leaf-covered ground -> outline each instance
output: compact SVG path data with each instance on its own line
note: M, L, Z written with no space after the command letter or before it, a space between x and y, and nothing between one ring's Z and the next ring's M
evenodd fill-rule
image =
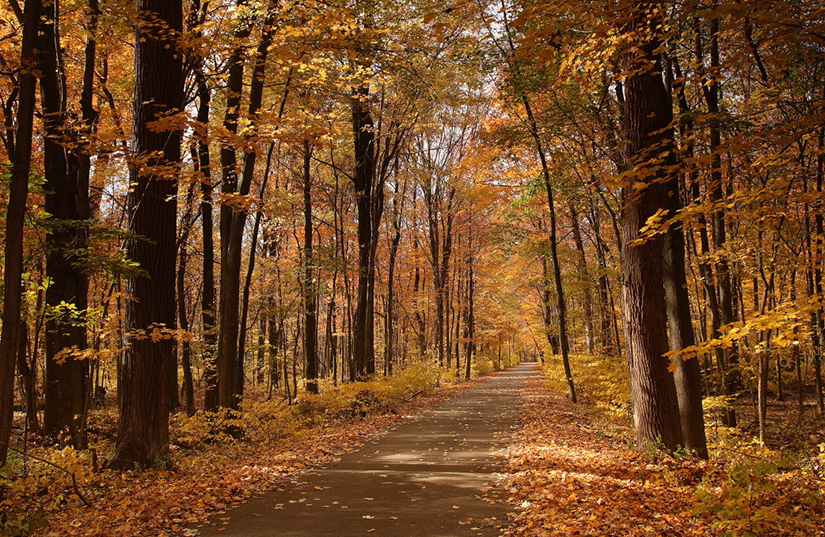
M268 446L245 442L229 443L203 450L174 449L173 454L174 471L155 470L122 472L108 470L92 473L83 465L80 483L82 492L91 504L88 508L73 493L69 482L57 487L41 474L43 497L38 498L36 492L16 499L29 502L28 511L31 518L40 510L48 523L30 535L54 537L96 537L100 536L117 537L177 535L195 535L194 527L206 521L207 517L242 502L252 495L271 488L275 481L313 466L324 464L364 443L368 438L426 410L429 406L454 396L477 383L473 381L448 387L398 406L393 412L349 420L330 427L308 430L297 439ZM37 491L38 483L29 483L24 487L29 491ZM72 467L72 461L61 461L66 467ZM62 479L58 471L51 479ZM15 501L13 494L6 500Z
M586 404L575 406L541 379L533 379L525 389L521 428L508 452L510 474L506 485L512 503L516 505L515 524L507 533L509 537L586 535L681 536L806 536L825 535L825 513L822 500L823 482L814 471L782 466L763 452L741 452L741 459L714 457L709 462L683 456L673 457L655 452L641 454L632 449L627 426L608 422L601 415L595 420L593 408Z

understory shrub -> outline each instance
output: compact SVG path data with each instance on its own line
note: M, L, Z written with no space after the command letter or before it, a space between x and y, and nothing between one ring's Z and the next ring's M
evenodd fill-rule
M391 377L334 386L323 386L320 394L303 394L291 405L282 400L245 401L241 411L223 410L216 412L197 412L193 417L178 417L173 430L176 444L183 447L196 448L204 444L233 441L240 436L249 441L261 443L272 443L285 438L294 437L312 429L331 425L348 419L359 418L392 411L401 404L421 395L433 392L439 381L439 368L428 364L417 364L406 368Z

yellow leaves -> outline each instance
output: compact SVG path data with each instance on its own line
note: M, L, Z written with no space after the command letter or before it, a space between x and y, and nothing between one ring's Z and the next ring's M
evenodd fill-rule
M667 219L668 211L664 209L658 209L655 213L647 219L644 225L640 229L636 238L629 242L629 245L635 246L643 243L657 235L666 232L671 221ZM639 184L635 182L634 189Z
M192 340L192 334L184 330L170 328L162 323L154 323L145 329L134 329L127 335L132 339L140 341L149 340L154 343L162 341L173 340L180 342Z

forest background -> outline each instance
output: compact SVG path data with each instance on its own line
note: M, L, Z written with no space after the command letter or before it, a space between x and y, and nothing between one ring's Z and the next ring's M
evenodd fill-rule
M637 444L710 456L706 423L733 428L757 446L795 448L815 474L822 434L823 261L825 153L825 13L817 1L634 1L543 2L313 1L11 0L0 5L0 106L5 127L2 138L3 320L0 342L0 452L8 527L34 524L31 510L14 516L11 499L29 474L30 456L76 474L102 457L110 470L174 465L176 450L265 438L274 442L309 426L381 411L431 389L527 359L560 361L561 377L572 403L585 396L633 418ZM586 379L593 370L612 385L601 393Z

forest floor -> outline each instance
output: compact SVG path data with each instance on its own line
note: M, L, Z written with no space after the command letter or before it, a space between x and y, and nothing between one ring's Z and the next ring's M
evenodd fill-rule
M791 454L774 452L739 438L734 441L715 438L710 462L684 455L672 456L653 449L644 453L635 450L632 429L626 421L610 417L590 403L574 404L543 378L531 378L523 392L522 427L514 436L508 455L508 478L505 485L511 503L517 507L513 526L505 532L508 537L591 536L789 536L825 536L825 484L817 460L800 461ZM708 436L720 434L711 429Z
M418 418L371 439L360 450L345 455L333 463L298 475L271 491L212 519L213 526L200 529L203 537L247 537L273 535L284 537L331 536L350 537L370 534L391 537L443 537L498 536L507 522L509 508L503 497L499 483L502 476L503 450L509 445L511 434L519 425L518 416L522 390L527 381L540 377L536 364L523 364L487 377L483 382L432 408Z
M574 405L530 363L488 377L440 389L393 408L391 412L353 419L298 434L291 440L259 445L248 441L191 449L175 447L172 470L131 471L89 470L90 463L68 448L49 457L76 473L88 507L82 503L62 471L42 472L21 482L19 490L0 500L27 513L20 521L21 532L8 535L107 537L145 536L362 535L449 537L455 535L525 537L581 535L682 536L825 536L825 492L822 467L825 457L800 459L798 453L767 449L712 424L708 429L713 441L711 461L657 451L637 452L627 416L612 415L588 401ZM585 378L579 385L587 395Z
M210 516L226 517L221 513L277 486L312 468L332 464L338 457L355 450L383 432L414 419L429 409L458 397L483 381L479 379L440 388L434 393L419 396L396 407L390 412L342 421L331 426L300 431L291 440L265 444L221 442L214 447L190 449L172 445L172 469L120 472L104 469L92 469L86 452L75 452L70 447L60 453L37 447L33 452L47 454L49 460L75 473L87 505L76 495L66 472L46 465L38 473L16 481L0 503L3 527L11 535L92 537L183 536L198 535L196 527L205 523ZM101 423L117 422L102 416L97 419Z

